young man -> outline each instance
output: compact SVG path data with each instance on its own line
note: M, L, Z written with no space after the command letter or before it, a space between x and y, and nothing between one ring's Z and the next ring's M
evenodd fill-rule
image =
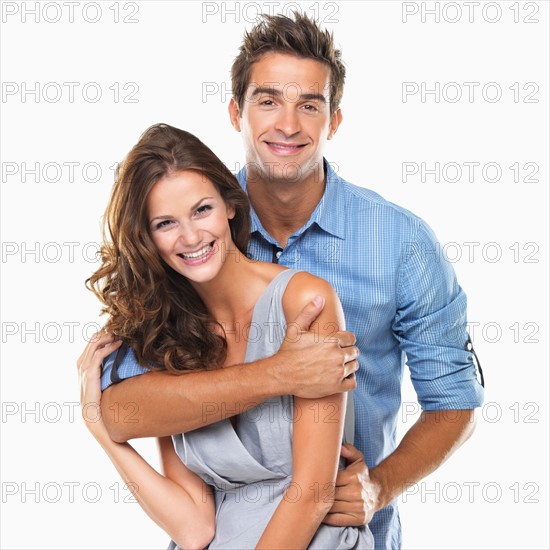
M333 284L343 304L348 329L355 334L360 354L355 395L356 448L346 452L350 465L338 475L335 505L324 521L337 525L357 525L368 522L378 548L400 548L401 534L395 498L408 486L436 469L474 431L473 409L481 405L483 397L466 328L466 300L449 263L428 252L435 249L435 236L421 219L364 188L353 186L335 174L323 157L324 145L334 136L343 118L339 107L346 72L331 36L306 17L296 13L293 19L268 15L246 35L232 69L233 98L229 108L231 123L242 134L247 165L237 176L252 202L252 231L249 253L253 259L272 261L319 275ZM310 332L297 339L286 341L278 354L259 363L176 377L157 372L131 378L104 391L103 405L113 438L120 441L143 436L160 436L189 430L240 412L273 395L290 393L307 397L349 390L355 382L344 377L355 370L355 349L348 333L340 333L340 345L317 341ZM396 447L395 433L405 355L422 410L420 418ZM126 407L135 402L139 412L139 423L114 422L109 410ZM115 371L115 380L145 372L128 353ZM299 323L309 327L320 307L312 303L309 310L302 313ZM104 388L113 380L112 357L104 370Z

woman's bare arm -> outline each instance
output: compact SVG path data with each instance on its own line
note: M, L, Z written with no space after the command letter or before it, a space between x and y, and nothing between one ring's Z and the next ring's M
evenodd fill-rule
M147 514L182 548L203 548L211 542L215 532L215 515L213 494L208 486L196 475L186 468L175 452L170 438L162 438L159 442L164 475L158 472L137 452L127 443L116 443L111 440L98 411L101 395L99 379L101 360L121 343L113 341L112 335L97 336L88 345L78 362L81 386L81 402L83 418L87 427L109 457L125 483L133 488L133 495Z
M292 482L285 496L278 506L267 526L257 546L258 549L307 548L333 502L335 482L341 445L347 395L343 392L318 399L294 398L295 414L293 430L293 469ZM287 289L283 301L287 318L294 313L295 304L303 304L311 292L322 294L326 300L325 308L317 320L316 332L321 340L327 340L339 330L344 328L344 318L339 300L331 286L324 281L305 273L301 273L294 276Z

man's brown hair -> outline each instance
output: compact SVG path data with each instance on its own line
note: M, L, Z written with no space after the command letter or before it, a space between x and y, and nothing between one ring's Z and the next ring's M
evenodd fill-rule
M249 83L252 64L260 59L265 53L284 53L294 55L301 58L314 59L327 65L330 70L330 114L332 115L338 108L342 97L345 78L345 67L341 59L341 53L335 46L332 33L321 29L315 21L304 14L294 11L291 18L281 15L262 15L262 20L249 31L245 32L238 56L234 60L231 70L232 88L232 94L241 111L245 100L246 90Z

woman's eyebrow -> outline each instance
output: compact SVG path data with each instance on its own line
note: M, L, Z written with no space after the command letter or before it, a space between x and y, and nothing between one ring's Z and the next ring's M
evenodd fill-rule
M202 198L190 207L191 211L195 210L204 200L213 199L215 198L211 196L207 196ZM155 220L160 219L169 219L174 217L173 215L169 215L165 214L163 215L158 215L151 219L149 223L153 223Z
M191 206L190 210L194 210L205 200L213 199L215 198L211 196L207 196L202 198L193 205Z
M174 216L168 215L158 215L151 219L149 223L151 224L156 220L163 220L172 218Z

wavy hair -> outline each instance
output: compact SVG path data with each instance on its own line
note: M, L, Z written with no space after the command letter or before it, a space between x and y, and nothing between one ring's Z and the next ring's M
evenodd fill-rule
M146 130L118 168L112 192L103 220L103 243L99 251L101 266L86 282L86 286L99 298L103 305L101 312L110 316L104 329L117 335L134 350L138 363L150 369L166 369L174 373L192 370L220 367L226 356L226 340L212 327L217 325L199 296L185 277L173 270L162 260L150 235L147 208L147 195L158 181L179 171L196 170L212 181L227 205L234 208L235 216L229 222L233 240L238 249L245 255L250 233L250 219L248 198L233 175L210 149L192 134L165 124L157 124Z

